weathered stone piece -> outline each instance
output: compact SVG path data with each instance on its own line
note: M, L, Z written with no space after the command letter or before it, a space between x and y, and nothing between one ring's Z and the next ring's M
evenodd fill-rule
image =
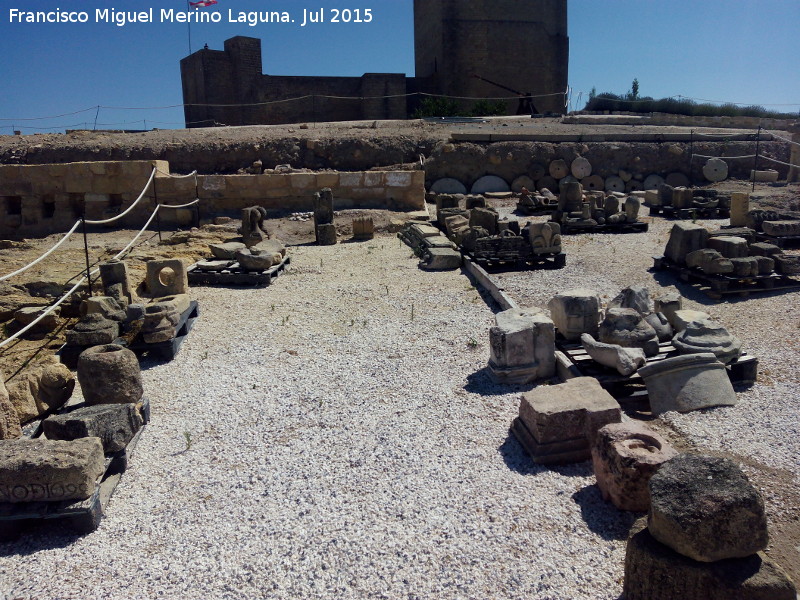
M763 232L768 235L777 237L784 236L793 236L800 235L800 220L782 220L778 221L763 221L762 226Z
M662 313L656 312L652 312L644 317L644 319L656 332L659 342L666 342L672 339L674 332L666 316Z
M597 336L598 326L600 319L600 299L598 294L591 290L580 288L565 291L557 294L548 302L548 307L551 313L551 317L557 330L565 339L573 341L580 339L581 334L588 333L593 336Z
M600 341L609 344L614 344L629 348L641 348L647 356L655 356L659 351L659 342L657 332L641 316L637 311L631 308L609 308L606 312L605 318L601 323L598 330Z
M247 271L263 271L272 267L275 262L275 253L264 251L262 252L251 249L245 249L236 253L235 257L241 268Z
M676 552L654 539L646 526L647 519L643 517L636 522L631 530L626 552L623 594L625 600L667 600L686 599L719 600L796 600L797 590L783 570L761 553L742 558L730 559L709 563L695 561Z
M141 330L142 338L145 343L156 343L165 342L174 339L176 334L176 326L180 319L180 314L174 304L169 302L149 304L145 308L144 320Z
M314 194L313 199L313 213L315 226L332 224L334 219L333 193L330 188L325 188Z
M741 354L742 343L739 339L732 335L722 326L715 322L708 319L699 319L688 323L685 328L674 336L673 345L683 354L692 354L708 352L713 353L720 362L727 364L737 359Z
M540 254L561 253L561 224L550 222L543 223L530 223L527 228L529 241L533 250L534 254Z
M800 256L780 253L772 256L775 263L775 272L785 275L795 275L800 274Z
M243 242L247 247L255 245L269 237L265 231L264 222L267 213L265 208L258 206L253 206L242 209L241 216L242 223L241 230Z
M708 232L704 227L695 224L683 222L678 222L673 225L665 250L665 257L675 263L681 265L685 264L686 255L694 251L705 248L707 244Z
M133 290L134 286L131 283L126 262L119 260L110 260L99 265L101 279L105 295L114 298L124 306L137 300L136 295Z
M132 351L115 344L87 348L78 358L77 373L84 399L87 405L137 403L142 398L143 390L140 369L138 359Z
M646 357L644 351L640 348L627 348L614 344L609 344L597 341L589 334L581 334L581 343L583 347L592 359L600 364L617 370L621 375L626 376L633 374L642 366L646 363Z
M659 415L669 411L688 412L699 409L720 406L732 406L736 404L736 396L724 365L711 353L683 355L648 364L639 369L638 373L644 379L648 392L652 415Z
M7 386L10 401L16 412L20 422L24 424L46 412L61 407L72 395L75 384L75 378L66 366L58 362L55 357L51 357L41 364L31 367L13 379Z
M673 319L674 313L682 309L682 297L678 291L670 291L658 297L654 301L654 311L663 314L674 329Z
M706 312L689 309L679 309L681 310L674 311L670 320L670 323L676 332L683 331L690 322L695 321L709 320L710 316Z
M469 211L469 224L471 228L483 228L491 235L496 235L498 232L498 225L499 215L495 210L487 208L475 208Z
M728 166L726 162L719 158L710 158L702 168L703 174L706 178L708 180L712 182L719 182L725 180L728 175Z
M111 343L119 336L119 324L106 318L102 315L98 313L92 313L85 316L70 330L66 334L66 342L68 345L83 346L90 346Z
M92 296L84 300L81 305L81 312L85 314L100 314L110 320L120 322L125 320L126 313L125 308L128 302L122 301L122 303L113 297L109 296Z
M608 308L630 308L636 310L640 315L644 316L651 313L649 292L647 288L643 286L631 286L624 289L614 298L608 303Z
M729 236L712 236L707 240L708 248L716 250L723 256L727 258L739 258L748 256L748 245L747 240L739 237Z
M462 260L462 256L460 252L451 248L441 247L431 247L426 250L418 266L424 270L433 271L454 270L461 267Z
M45 308L39 307L23 307L14 312L14 320L21 328L29 325L39 318L45 310ZM41 319L35 326L27 331L31 333L47 333L53 331L58 325L58 320L60 313L60 307L56 307Z
M682 454L664 465L650 480L651 505L648 517L648 529L655 539L683 555L701 562L711 562L725 559L746 557L766 548L768 543L767 522L762 498L737 465L730 459L689 454Z
M322 246L331 245L335 245L337 242L337 231L334 224L324 224L315 226L315 233L317 244Z
M43 421L43 433L49 440L72 440L90 437L100 438L105 453L117 452L124 449L143 425L143 421L137 406L131 402L124 404L104 404L80 408L65 414L53 415Z
M374 225L373 218L365 216L366 217L355 217L352 222L353 238L357 240L369 240L374 238Z
M647 511L650 506L650 494L648 486L650 479L661 465L679 453L661 436L642 423L635 421L620 423L607 424L599 430L592 448L592 460L597 483L605 500L612 502L618 509L633 511Z
M489 330L490 344L490 353L489 368L493 376L501 383L522 384L552 377L555 373L555 328L553 322L537 308L513 308L496 314L496 325Z
M165 259L163 260L155 260L147 262L146 281L146 285L149 292L152 296L157 297L188 293L189 288L187 268L184 262L179 259Z
M734 266L730 259L724 257L716 250L709 248L705 248L691 252L685 256L685 264L690 268L698 268L703 272L707 274L721 274L732 273L734 270Z
M14 406L11 402L9 394L4 382L4 375L0 370L0 440L15 439L21 437L22 433L19 416Z
M621 418L620 406L609 393L602 388L596 379L588 377L578 377L558 385L538 387L522 395L518 417L513 430L536 463L562 463L583 461L590 457L590 443L594 438L598 429L609 423L619 422Z
M235 260L236 253L248 247L243 242L224 242L226 243L209 244L209 249L214 258L221 260Z
M17 503L21 502L78 500L90 497L95 489L96 481L104 471L104 457L101 441L97 438L88 438L72 441L52 441L39 438L33 439L6 440L0 443L0 502Z

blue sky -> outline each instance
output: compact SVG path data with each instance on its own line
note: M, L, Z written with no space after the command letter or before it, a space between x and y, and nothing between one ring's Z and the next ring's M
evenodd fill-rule
M27 133L93 125L96 115L99 128L181 127L184 115L181 108L130 110L103 108L98 113L93 107L161 107L182 103L179 62L190 51L187 24L158 22L160 8L186 9L184 2L145 0L0 0L0 134L8 134L15 128ZM769 105L776 110L800 112L800 34L800 0L569 0L570 76L574 108L582 108L588 91L626 93L634 77L639 79L641 94L656 97L676 95L713 100ZM222 11L222 23L191 25L192 51L205 45L221 50L224 40L237 34L262 38L265 73L280 75L359 75L365 72L398 72L414 74L412 0L363 0L353 3L324 0L223 0L209 9ZM321 8L371 9L372 23L300 26L303 10ZM89 12L89 24L29 24L9 22L10 10L51 11L56 9ZM227 22L227 11L289 11L296 20L295 24L264 24L257 26ZM95 8L138 12L153 7L155 23L130 23L124 26L95 22ZM26 118L60 115L89 108L80 114L30 121Z

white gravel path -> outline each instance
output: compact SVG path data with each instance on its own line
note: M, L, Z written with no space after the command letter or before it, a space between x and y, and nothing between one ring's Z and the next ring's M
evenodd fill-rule
M486 373L488 330L494 317L462 274L420 272L408 249L393 238L382 237L366 243L294 248L292 270L265 289L193 289L202 314L175 361L144 370L145 388L152 402L152 417L98 531L83 537L37 531L12 544L0 544L0 597L19 599L236 598L465 598L588 599L617 598L621 590L625 537L633 517L602 502L588 462L552 469L534 466L508 432L522 387L492 385ZM606 294L622 284L609 271ZM550 292L562 288L557 271Z

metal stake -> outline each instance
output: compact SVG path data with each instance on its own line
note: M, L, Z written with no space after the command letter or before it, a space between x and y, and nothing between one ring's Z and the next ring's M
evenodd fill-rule
M754 192L755 189L756 173L758 165L759 152L760 148L760 140L761 126L759 125L756 142L756 152L754 160L754 166L752 180L752 191Z
M85 211L85 204L84 208L82 220L82 228L84 244L85 255L86 269L86 274L88 285L88 291L87 298L92 296L92 289L91 270L88 249L88 242L86 226Z

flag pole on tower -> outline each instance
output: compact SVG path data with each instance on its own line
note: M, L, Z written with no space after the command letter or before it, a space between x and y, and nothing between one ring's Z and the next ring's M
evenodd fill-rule
M194 1L188 0L188 7L196 9L202 8L214 5L218 3L217 0L202 0ZM191 21L187 20L188 37L189 49L190 56L192 52L191 33Z

